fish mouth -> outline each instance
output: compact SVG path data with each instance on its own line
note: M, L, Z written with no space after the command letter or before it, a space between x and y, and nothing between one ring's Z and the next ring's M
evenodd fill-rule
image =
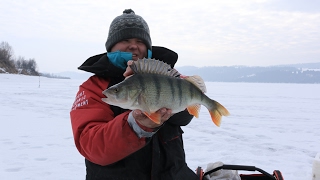
M107 98L101 98L102 101L108 104L113 105L118 102L118 100L114 98L110 97L105 97Z
M101 98L102 101L108 103L109 99L110 98Z
M101 98L102 101L108 104L114 105L113 104L113 103L119 101L114 96L109 94L107 90L106 90L102 92L106 97L105 98Z
M102 90L102 94L104 94L107 98L109 94L108 92L108 89L107 89L103 91Z
M111 98L110 97L108 94L107 90L105 90L101 93L103 94L107 97L103 98L101 98L101 100L107 103L108 103ZM109 97L108 98L108 96L109 96Z

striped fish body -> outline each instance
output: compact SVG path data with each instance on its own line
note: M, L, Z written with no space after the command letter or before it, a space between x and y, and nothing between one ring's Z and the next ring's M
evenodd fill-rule
M109 88L110 89L104 93L107 95L109 90L115 92L114 89L122 91L126 91L128 97L124 97L128 103L127 109L139 109L144 111L148 113L152 113L158 110L163 107L165 107L172 110L173 113L177 113L186 109L188 105L195 104L207 104L209 98L204 94L194 85L188 81L178 78L163 75L153 74L136 74L121 83ZM124 98L122 97L118 96L117 99Z
M160 119L153 115L159 109L164 107L170 109L175 113L188 109L189 113L197 117L199 113L201 105L204 105L209 111L213 121L216 125L220 126L220 120L222 115L228 115L228 112L222 105L206 96L203 92L206 89L203 81L199 76L194 76L184 79L176 77L176 72L161 61L155 62L157 60L143 60L146 62L140 62L139 67L132 67L134 74L130 77L119 83L106 89L103 93L107 98L101 99L106 103L124 108L133 110L138 109L142 110L150 119L157 123L160 123ZM150 66L157 66L149 63L157 63L160 62L159 68L143 68Z

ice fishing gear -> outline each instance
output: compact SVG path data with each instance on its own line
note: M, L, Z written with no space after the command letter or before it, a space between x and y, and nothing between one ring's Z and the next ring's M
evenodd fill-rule
M251 171L257 171L261 173L262 174L241 174L239 175L241 180L284 180L284 179L280 171L279 170L275 170L274 169L273 174L269 174L269 173L261 169L254 166L238 165L232 165L224 164L222 165L217 167L213 169L206 172L202 175L200 177L202 176L202 180L208 180L208 175L219 170L232 170ZM201 172L199 169L200 168L201 170L201 167L198 167L197 170L197 174Z

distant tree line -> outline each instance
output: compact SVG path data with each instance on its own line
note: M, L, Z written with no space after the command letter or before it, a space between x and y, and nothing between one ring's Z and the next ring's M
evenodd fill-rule
M27 75L34 75L38 77L39 73L37 69L37 64L35 60L33 59L24 59L26 58L19 56L16 60L13 56L13 50L9 43L5 42L1 42L0 45L0 73L22 74Z
M54 74L50 73L40 73L40 77L41 76L49 78L64 79L72 79L69 77L67 77Z

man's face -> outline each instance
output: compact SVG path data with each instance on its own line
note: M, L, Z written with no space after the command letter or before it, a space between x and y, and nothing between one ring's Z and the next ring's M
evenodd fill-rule
M142 40L136 38L132 38L130 39L126 39L121 41L117 43L112 47L111 52L113 52L119 50L125 52L131 52L133 55L133 60L138 60L138 58L141 59L145 57L147 57L147 48L145 44L144 44Z

